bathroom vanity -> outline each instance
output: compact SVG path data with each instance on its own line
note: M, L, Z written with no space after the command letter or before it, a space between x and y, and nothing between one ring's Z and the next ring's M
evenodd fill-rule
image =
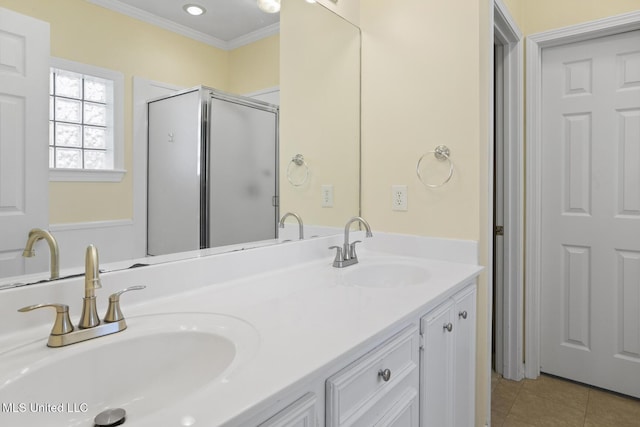
M80 313L83 277L5 290L2 294L3 320L0 325L0 424L13 426L93 426L94 416L108 408L124 408L127 414L124 426L288 426L472 426L474 422L476 301L477 251L476 242L375 233L373 238L361 239L358 263L344 268L333 268L334 252L327 248L341 244L341 236L330 236L102 274L102 289L96 290L98 313L105 313L109 295L129 286L144 285L145 289L123 295L121 305L128 327L121 332L57 349L45 346L54 318L53 311L16 312L20 307L41 303L67 304L74 324Z

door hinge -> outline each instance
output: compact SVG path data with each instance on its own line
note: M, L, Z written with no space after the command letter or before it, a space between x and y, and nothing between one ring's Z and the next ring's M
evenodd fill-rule
M504 234L504 226L500 225L495 227L495 235L498 236L503 236Z
M272 206L275 207L279 207L279 196L272 196Z
M420 350L424 350L425 344L425 338L423 333L420 333L419 336L419 346Z

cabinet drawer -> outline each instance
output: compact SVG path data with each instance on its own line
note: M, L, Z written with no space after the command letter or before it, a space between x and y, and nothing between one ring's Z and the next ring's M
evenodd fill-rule
M397 400L400 394L408 387L417 387L418 377L418 363L419 349L418 330L416 326L411 325L369 353L328 379L326 383L327 427L335 427L353 424L365 414L367 419L379 409L388 406L388 400ZM387 369L390 375L385 382L383 374Z
M398 400L374 426L375 427L403 427L416 425L415 421L418 417L419 404L418 403L418 391L412 388L408 388L404 392Z

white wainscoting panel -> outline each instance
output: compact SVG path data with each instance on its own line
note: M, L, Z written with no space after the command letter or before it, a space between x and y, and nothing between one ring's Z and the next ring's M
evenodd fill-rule
M100 264L136 258L134 254L134 243L133 220L111 220L109 221L101 221L63 224L51 224L49 229L57 240L60 252L60 266L61 270L72 268L84 268L86 247L90 244L96 245L98 251Z

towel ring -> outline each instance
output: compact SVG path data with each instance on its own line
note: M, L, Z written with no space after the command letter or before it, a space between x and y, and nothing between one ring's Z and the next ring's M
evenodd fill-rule
M431 188L437 188L442 186L448 183L451 179L453 175L454 169L453 163L450 158L450 152L449 148L444 145L439 145L432 151L430 151L422 155L419 160L416 167L416 172L419 179L424 186ZM438 184L431 184L426 182L421 175L420 170L421 163L427 154L433 154L436 159L440 161L447 161L449 164L449 172L447 178L442 182Z
M296 154L291 160L288 165L287 170L287 179L293 186L297 187L301 186L305 184L308 178L309 174L309 168L302 154ZM291 169L292 165L301 166L305 167L305 172L304 177L301 181L297 182L294 181L291 176Z

